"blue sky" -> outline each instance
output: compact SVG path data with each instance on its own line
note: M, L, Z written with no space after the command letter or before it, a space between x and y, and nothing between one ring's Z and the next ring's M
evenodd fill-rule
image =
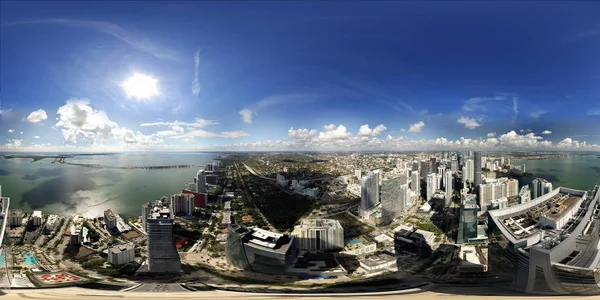
M2 2L0 53L0 141L8 150L53 149L321 149L377 148L410 149L442 147L599 149L600 89L600 21L597 17L600 3L588 2L463 2L225 2L68 2ZM136 73L155 78L158 94L142 99L129 95L122 85Z

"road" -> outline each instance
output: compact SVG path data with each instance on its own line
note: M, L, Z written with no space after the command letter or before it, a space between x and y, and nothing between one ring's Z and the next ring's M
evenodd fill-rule
M288 293L282 294L233 292L216 290L212 291L184 292L160 292L167 290L181 290L174 284L162 285L161 287L155 286L137 288L127 292L95 290L75 287L52 289L34 289L6 291L1 299L84 299L88 298L97 299L217 299L328 299L374 299L393 299L408 298L412 300L439 299L478 299L485 298L495 300L510 300L520 297L526 297L533 300L558 299L557 296L526 295L496 287L484 286L464 286L440 285L396 291L359 293L317 294L298 294ZM560 299L581 299L581 296L561 296ZM598 297L585 297L585 299L598 299Z

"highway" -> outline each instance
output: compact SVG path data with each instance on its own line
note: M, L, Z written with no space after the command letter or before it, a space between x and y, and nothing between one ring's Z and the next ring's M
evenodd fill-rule
M94 290L76 287L49 289L33 289L4 291L3 299L257 299L338 299L342 298L347 299L395 299L408 298L412 300L433 299L482 299L507 300L522 297L529 299L559 299L557 296L526 295L496 287L471 285L467 286L447 285L430 285L426 287L395 291L360 293L320 294L266 293L256 293L221 291L175 292L159 292L153 289L149 289L144 292L135 290L127 292ZM560 299L582 299L582 296L561 296ZM585 297L585 299L600 299L600 297Z

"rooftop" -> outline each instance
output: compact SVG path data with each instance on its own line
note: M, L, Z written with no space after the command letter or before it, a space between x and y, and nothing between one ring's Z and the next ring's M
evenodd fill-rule
M42 216L42 211L34 211L32 215L32 217L37 217L41 218Z
M461 266L478 265L483 265L487 264L487 260L486 260L478 246L468 245L464 245L460 247L459 254L458 259L459 257L459 263Z
M119 244L117 245L113 245L109 250L113 253L118 253L129 250L134 249L134 246L131 244Z
M113 213L111 209L107 209L104 213L105 218L106 218L111 221L115 219L115 214Z
M306 219L301 222L300 227L303 228L307 228L305 227L312 228L331 228L329 227L341 228L341 224L338 220L330 219Z
M258 228L246 228L242 226L234 226L233 228L237 234L243 234L243 243L249 244L253 246L267 249L276 252L286 253L292 243L293 239L291 236L272 232L268 231Z
M360 261L361 263L370 267L375 267L379 265L384 264L391 262L396 261L395 257L385 253L379 253L377 254L371 255L365 258Z

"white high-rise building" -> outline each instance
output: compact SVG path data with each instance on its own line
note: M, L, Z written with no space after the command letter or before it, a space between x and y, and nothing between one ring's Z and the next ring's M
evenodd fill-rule
M412 171L411 176L411 190L418 195L420 194L420 179L419 172L417 171Z
M355 177L359 180L361 179L362 175L362 171L360 169L356 169L354 175L355 173Z
M284 176L280 174L277 174L276 177L277 183L282 186L287 186L288 182Z
M451 164L451 170L453 173L457 173L459 168L458 165L458 160L456 159L452 159Z
M446 196L445 203L447 207L451 202L453 194L453 172L451 171L446 171L445 175L444 176L445 198Z
M529 202L531 200L531 196L530 192L529 187L528 185L524 185L521 189L519 193L519 203L521 204Z
M369 171L361 180L361 203L359 207L359 214L363 219L368 219L372 209L378 204L379 200L379 173Z
M42 211L34 211L31 218L33 227L34 226L41 226L42 222Z
M196 189L198 193L206 193L206 172L203 170L199 170L196 175L196 181L197 187Z
M465 163L465 165L463 169L463 181L468 181L471 183L475 182L474 181L474 161L471 159L467 159Z
M532 199L534 199L539 197L553 190L553 188L552 183L542 178L537 178L532 181L531 186L532 184Z
M173 234L172 229L174 222L174 216L169 206L168 200L164 197L163 199L155 201L149 213L146 217L147 247L148 256L147 263L147 272L154 273L179 273L181 269L181 264L180 257L173 241Z
M438 165L437 172L438 170L438 175L443 176L446 168L444 165L440 165L439 167Z
M183 215L190 216L194 213L195 209L194 204L194 196L191 194L172 194L170 200L170 206L172 210L174 215Z
M306 219L301 222L301 224L295 227L293 234L298 244L298 249L309 251L313 251L340 250L344 248L344 230L339 221L331 219Z
M8 215L8 226L15 227L21 226L23 221L23 215L21 210L9 210Z
M427 175L427 183L426 181L427 195L426 193L427 199L425 200L429 201L437 190L440 189L441 177L440 175L436 173L432 173L432 174Z
M514 197L519 195L519 183L517 179L511 179L513 178L509 179L505 182L506 186L506 197L511 198L509 197Z

